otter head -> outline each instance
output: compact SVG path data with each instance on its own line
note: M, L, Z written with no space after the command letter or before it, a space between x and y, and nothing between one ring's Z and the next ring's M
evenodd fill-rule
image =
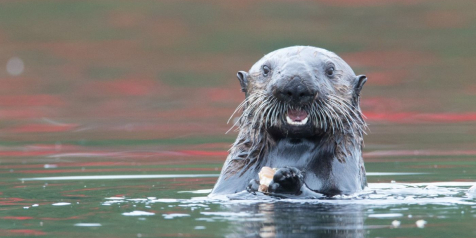
M252 66L249 72L239 71L237 75L243 91L246 95L246 100L240 105L245 109L240 119L240 127L245 127L249 130L264 130L276 137L300 138L305 137L311 137L328 133L337 134L361 132L365 126L359 107L359 94L366 81L366 75L356 76L348 64L335 54L324 49L312 47L295 46L277 50L266 55Z

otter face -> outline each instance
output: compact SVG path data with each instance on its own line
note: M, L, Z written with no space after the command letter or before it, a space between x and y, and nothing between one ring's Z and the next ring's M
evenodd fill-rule
M335 133L346 133L365 126L359 107L359 96L361 88L366 81L366 76L356 76L350 66L334 53L323 49L312 47L295 46L277 50L266 55L252 66L249 72L238 71L238 76L243 90L246 94L246 99L242 105L244 109L242 120L245 116L249 125L252 129L263 128L275 135L289 137L295 137L312 136L328 132Z

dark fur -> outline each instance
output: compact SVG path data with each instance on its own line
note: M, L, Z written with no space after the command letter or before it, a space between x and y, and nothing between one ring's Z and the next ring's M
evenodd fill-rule
M239 130L238 137L231 149L220 176L211 195L238 193L246 189L250 181L258 178L258 173L263 166L278 168L290 167L285 171L277 171L281 174L296 170L304 184L294 195L311 196L321 194L329 196L340 194L351 194L362 190L366 185L365 170L361 150L363 146L363 135L366 125L362 118L359 106L360 91L366 80L366 76L356 76L352 70L343 60L333 53L320 48L295 46L278 50L265 56L250 69L249 73L241 71L237 75L246 98L237 110L244 109L236 125ZM303 87L316 95L309 103L279 98L279 91L287 88L297 78ZM306 125L297 127L288 125L284 119L288 108L304 108L309 114L309 120ZM294 191L289 182L276 181L282 179L275 176L273 183L277 183L274 188L278 188L280 183ZM335 67L334 76L327 74L328 67ZM269 66L271 70L267 75L263 71L263 65ZM295 177L288 181L297 181L295 186L302 185ZM272 192L278 194L287 191L276 189Z

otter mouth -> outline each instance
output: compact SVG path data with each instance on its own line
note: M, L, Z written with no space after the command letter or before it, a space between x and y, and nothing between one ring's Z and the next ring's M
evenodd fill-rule
M306 124L308 121L308 114L305 110L297 109L289 109L286 116L286 121L289 125L296 126L301 126L306 125Z

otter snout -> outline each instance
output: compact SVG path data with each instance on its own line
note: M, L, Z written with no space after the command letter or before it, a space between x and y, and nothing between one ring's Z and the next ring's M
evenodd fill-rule
M277 98L282 101L287 102L299 106L311 103L316 95L317 91L307 87L303 80L298 76L294 76L288 83L280 85L276 89L274 93Z

